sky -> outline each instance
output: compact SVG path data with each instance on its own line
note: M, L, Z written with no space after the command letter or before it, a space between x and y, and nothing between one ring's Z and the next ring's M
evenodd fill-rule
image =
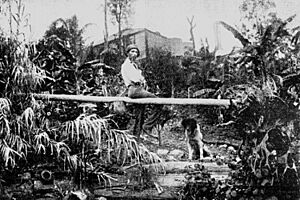
M135 0L133 4L133 14L130 19L131 28L147 28L153 31L158 31L163 35L171 38L174 37L180 38L184 41L189 41L190 37L189 29L190 27L187 18L194 16L194 24L195 22L194 34L197 46L200 46L200 40L208 39L209 45L213 47L216 41L216 35L214 29L215 22L220 20L224 21L233 26L241 24L240 19L241 14L239 10L240 0ZM31 31L27 35L30 40L37 40L41 38L52 22L59 18L67 19L74 15L78 17L80 28L85 25L91 23L84 34L87 43L93 42L97 43L103 40L104 24L104 0L22 0L25 4L25 13L29 13L29 23L31 26ZM275 0L277 10L279 17L286 18L294 14L300 13L300 0ZM238 46L241 44L227 31L222 29L221 36L221 41L224 49L234 46ZM109 22L109 34L117 33L117 27ZM300 25L299 15L294 21ZM1 24L8 19L0 18Z

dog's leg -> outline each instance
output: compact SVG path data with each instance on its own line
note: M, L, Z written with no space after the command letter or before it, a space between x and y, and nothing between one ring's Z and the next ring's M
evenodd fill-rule
M189 142L190 141L187 141L188 153L188 159L191 160L193 159L193 149Z
M212 156L211 155L211 154L207 146L206 145L205 146L203 142L203 156L208 157Z
M203 136L201 131L200 128L199 124L197 124L197 127L195 131L196 131L196 134L195 134L197 138L199 150L199 159L203 159L204 158L203 151L204 145L203 140Z
M185 130L185 140L187 145L188 151L188 159L191 160L192 160L193 153L192 148L189 142L188 132L189 131Z
M203 159L204 158L203 151L204 146L202 141L199 141L199 145L198 143L199 147L199 155L200 153L199 157L200 155L199 159Z

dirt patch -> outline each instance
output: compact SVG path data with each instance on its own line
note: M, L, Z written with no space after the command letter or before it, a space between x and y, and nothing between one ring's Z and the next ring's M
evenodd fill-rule
M188 152L182 126L181 128L181 119L173 119L168 121L160 132L161 136L161 145L159 146L158 140L149 136L145 134L142 136L143 142L151 151L156 152L164 159L168 159L169 153L175 150L179 150L183 152L183 156L175 158L177 160L186 161ZM205 144L210 152L212 158L222 157L222 159L227 159L231 158L236 155L236 148L230 147L231 145L236 146L241 142L229 136L234 134L230 128L214 126L205 124L201 124L201 130L203 134L204 140L210 142ZM158 136L158 131L154 129L152 132L153 135ZM160 152L165 152L161 155ZM221 144L225 142L227 144Z

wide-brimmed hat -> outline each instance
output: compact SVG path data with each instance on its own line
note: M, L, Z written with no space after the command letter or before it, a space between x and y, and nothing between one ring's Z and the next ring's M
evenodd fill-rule
M139 57L140 53L139 49L138 48L135 44L131 44L127 46L126 49L126 56L127 56L129 51L133 49L136 49L138 52L137 57Z

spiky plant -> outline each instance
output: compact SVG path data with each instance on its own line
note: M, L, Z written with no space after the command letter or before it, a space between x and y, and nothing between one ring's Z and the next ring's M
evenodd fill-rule
M70 159L67 164L75 170L81 165L85 167L86 173L97 175L99 180L104 180L108 181L113 180L104 170L113 166L120 166L147 163L161 162L160 158L155 154L149 151L145 146L138 144L133 136L122 130L111 129L110 124L108 119L101 118L94 114L88 115L83 114L74 120L65 122L62 127L61 131L63 140L70 146L72 154Z
M10 25L11 33L8 38L1 32L0 59L0 68L1 74L0 78L1 90L0 94L1 100L1 125L0 129L1 135L0 139L1 159L1 163L0 170L12 169L18 166L20 162L25 161L28 154L32 149L31 132L36 128L31 98L27 94L31 91L37 90L46 77L44 71L39 66L32 63L29 58L29 51L28 47L25 43L25 39L19 38L22 34L19 29L24 16L24 6L21 0L19 1L9 2L12 4L16 3L18 8L16 14L10 11L9 16L15 19L16 26L16 30L14 33L12 24Z
M36 44L28 44L13 37L7 38L1 34L0 43L0 114L0 180L7 172L16 171L33 170L40 166L53 165L59 170L73 171L75 177L82 177L81 183L88 180L90 176L96 177L99 182L109 184L111 180L116 180L109 169L113 166L120 168L126 165L147 163L161 161L158 157L143 146L137 144L133 136L124 131L113 129L107 119L102 118L95 114L89 113L77 114L81 112L77 102L70 103L41 101L34 99L30 93L45 92L68 93L77 94L76 79L74 78L75 58L69 50L65 42L55 37L46 38Z

